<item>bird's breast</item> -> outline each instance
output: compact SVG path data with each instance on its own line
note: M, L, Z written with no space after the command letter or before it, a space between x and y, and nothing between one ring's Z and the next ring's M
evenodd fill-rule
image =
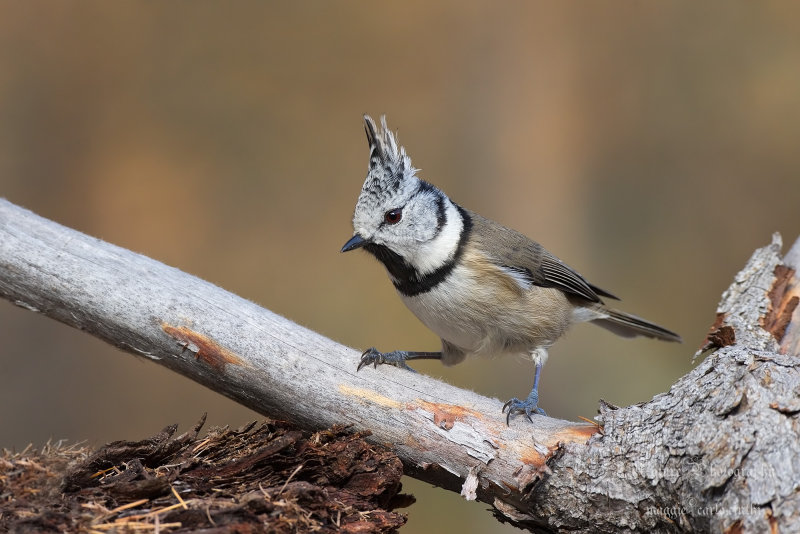
M441 338L471 354L527 353L538 347L551 344L564 332L571 322L571 305L559 290L536 287L525 290L505 271L474 251L467 250L463 258L445 280L427 292L412 296L401 296L407 307L430 329Z

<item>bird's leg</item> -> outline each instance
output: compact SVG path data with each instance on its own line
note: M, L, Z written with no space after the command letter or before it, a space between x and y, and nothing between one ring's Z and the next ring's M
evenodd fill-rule
M528 397L524 400L513 398L503 405L503 413L508 409L507 418L507 426L510 421L510 417L513 412L523 412L532 423L531 413L546 415L545 411L538 406L539 395L538 390L539 383L542 366L542 362L537 362L535 370L534 385Z
M382 353L373 347L366 350L362 355L357 371L366 365L373 364L376 369L379 364L388 364L414 372L417 372L405 363L407 360L418 359L436 359L441 360L442 356L442 352L395 351Z

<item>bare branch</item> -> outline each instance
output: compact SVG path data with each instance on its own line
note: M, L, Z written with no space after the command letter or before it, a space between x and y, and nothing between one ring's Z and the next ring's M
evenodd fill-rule
M781 260L779 236L754 255L723 296L703 353L706 359L669 389L648 402L620 409L601 402L602 433L594 426L536 416L534 425L518 418L509 429L500 413L501 403L430 378L385 366L355 373L360 354L208 283L157 262L55 224L0 199L0 294L17 304L89 332L125 350L167 366L263 414L314 430L342 423L373 431L370 440L393 447L410 475L494 505L498 517L535 529L595 532L800 531L800 375L797 265L800 259L800 244Z
M355 372L361 354L211 284L156 261L59 225L0 199L0 295L25 308L53 318L94 335L126 351L148 358L270 417L288 420L313 431L337 424L352 424L355 430L371 429L373 442L392 445L409 472L420 479L458 491L471 472L478 477L477 497L491 504L496 498L515 506L522 494L516 490L535 478L559 443L585 440L596 431L596 426L546 418L508 428L501 412L502 403L425 376L386 366Z

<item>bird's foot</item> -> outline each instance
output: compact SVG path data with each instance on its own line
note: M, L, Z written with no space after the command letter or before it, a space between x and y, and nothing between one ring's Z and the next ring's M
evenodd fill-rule
M503 413L507 412L507 426L510 422L510 416L515 412L524 413L529 420L529 421L533 422L531 416L533 413L547 416L546 415L545 411L538 406L538 392L534 390L524 401L514 397L504 404L503 409Z
M409 357L408 351L395 351L383 353L373 347L368 349L363 353L357 369L358 372L362 367L373 364L376 369L379 364L388 364L414 372L417 372L405 363Z

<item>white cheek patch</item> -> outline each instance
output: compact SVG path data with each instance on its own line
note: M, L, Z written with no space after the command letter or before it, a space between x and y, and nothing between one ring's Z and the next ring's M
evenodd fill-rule
M416 250L412 257L408 258L409 263L414 266L419 273L423 275L435 271L447 263L454 256L459 244L464 225L460 214L454 204L446 199L447 206L446 211L446 222L436 237L430 241L418 243Z

